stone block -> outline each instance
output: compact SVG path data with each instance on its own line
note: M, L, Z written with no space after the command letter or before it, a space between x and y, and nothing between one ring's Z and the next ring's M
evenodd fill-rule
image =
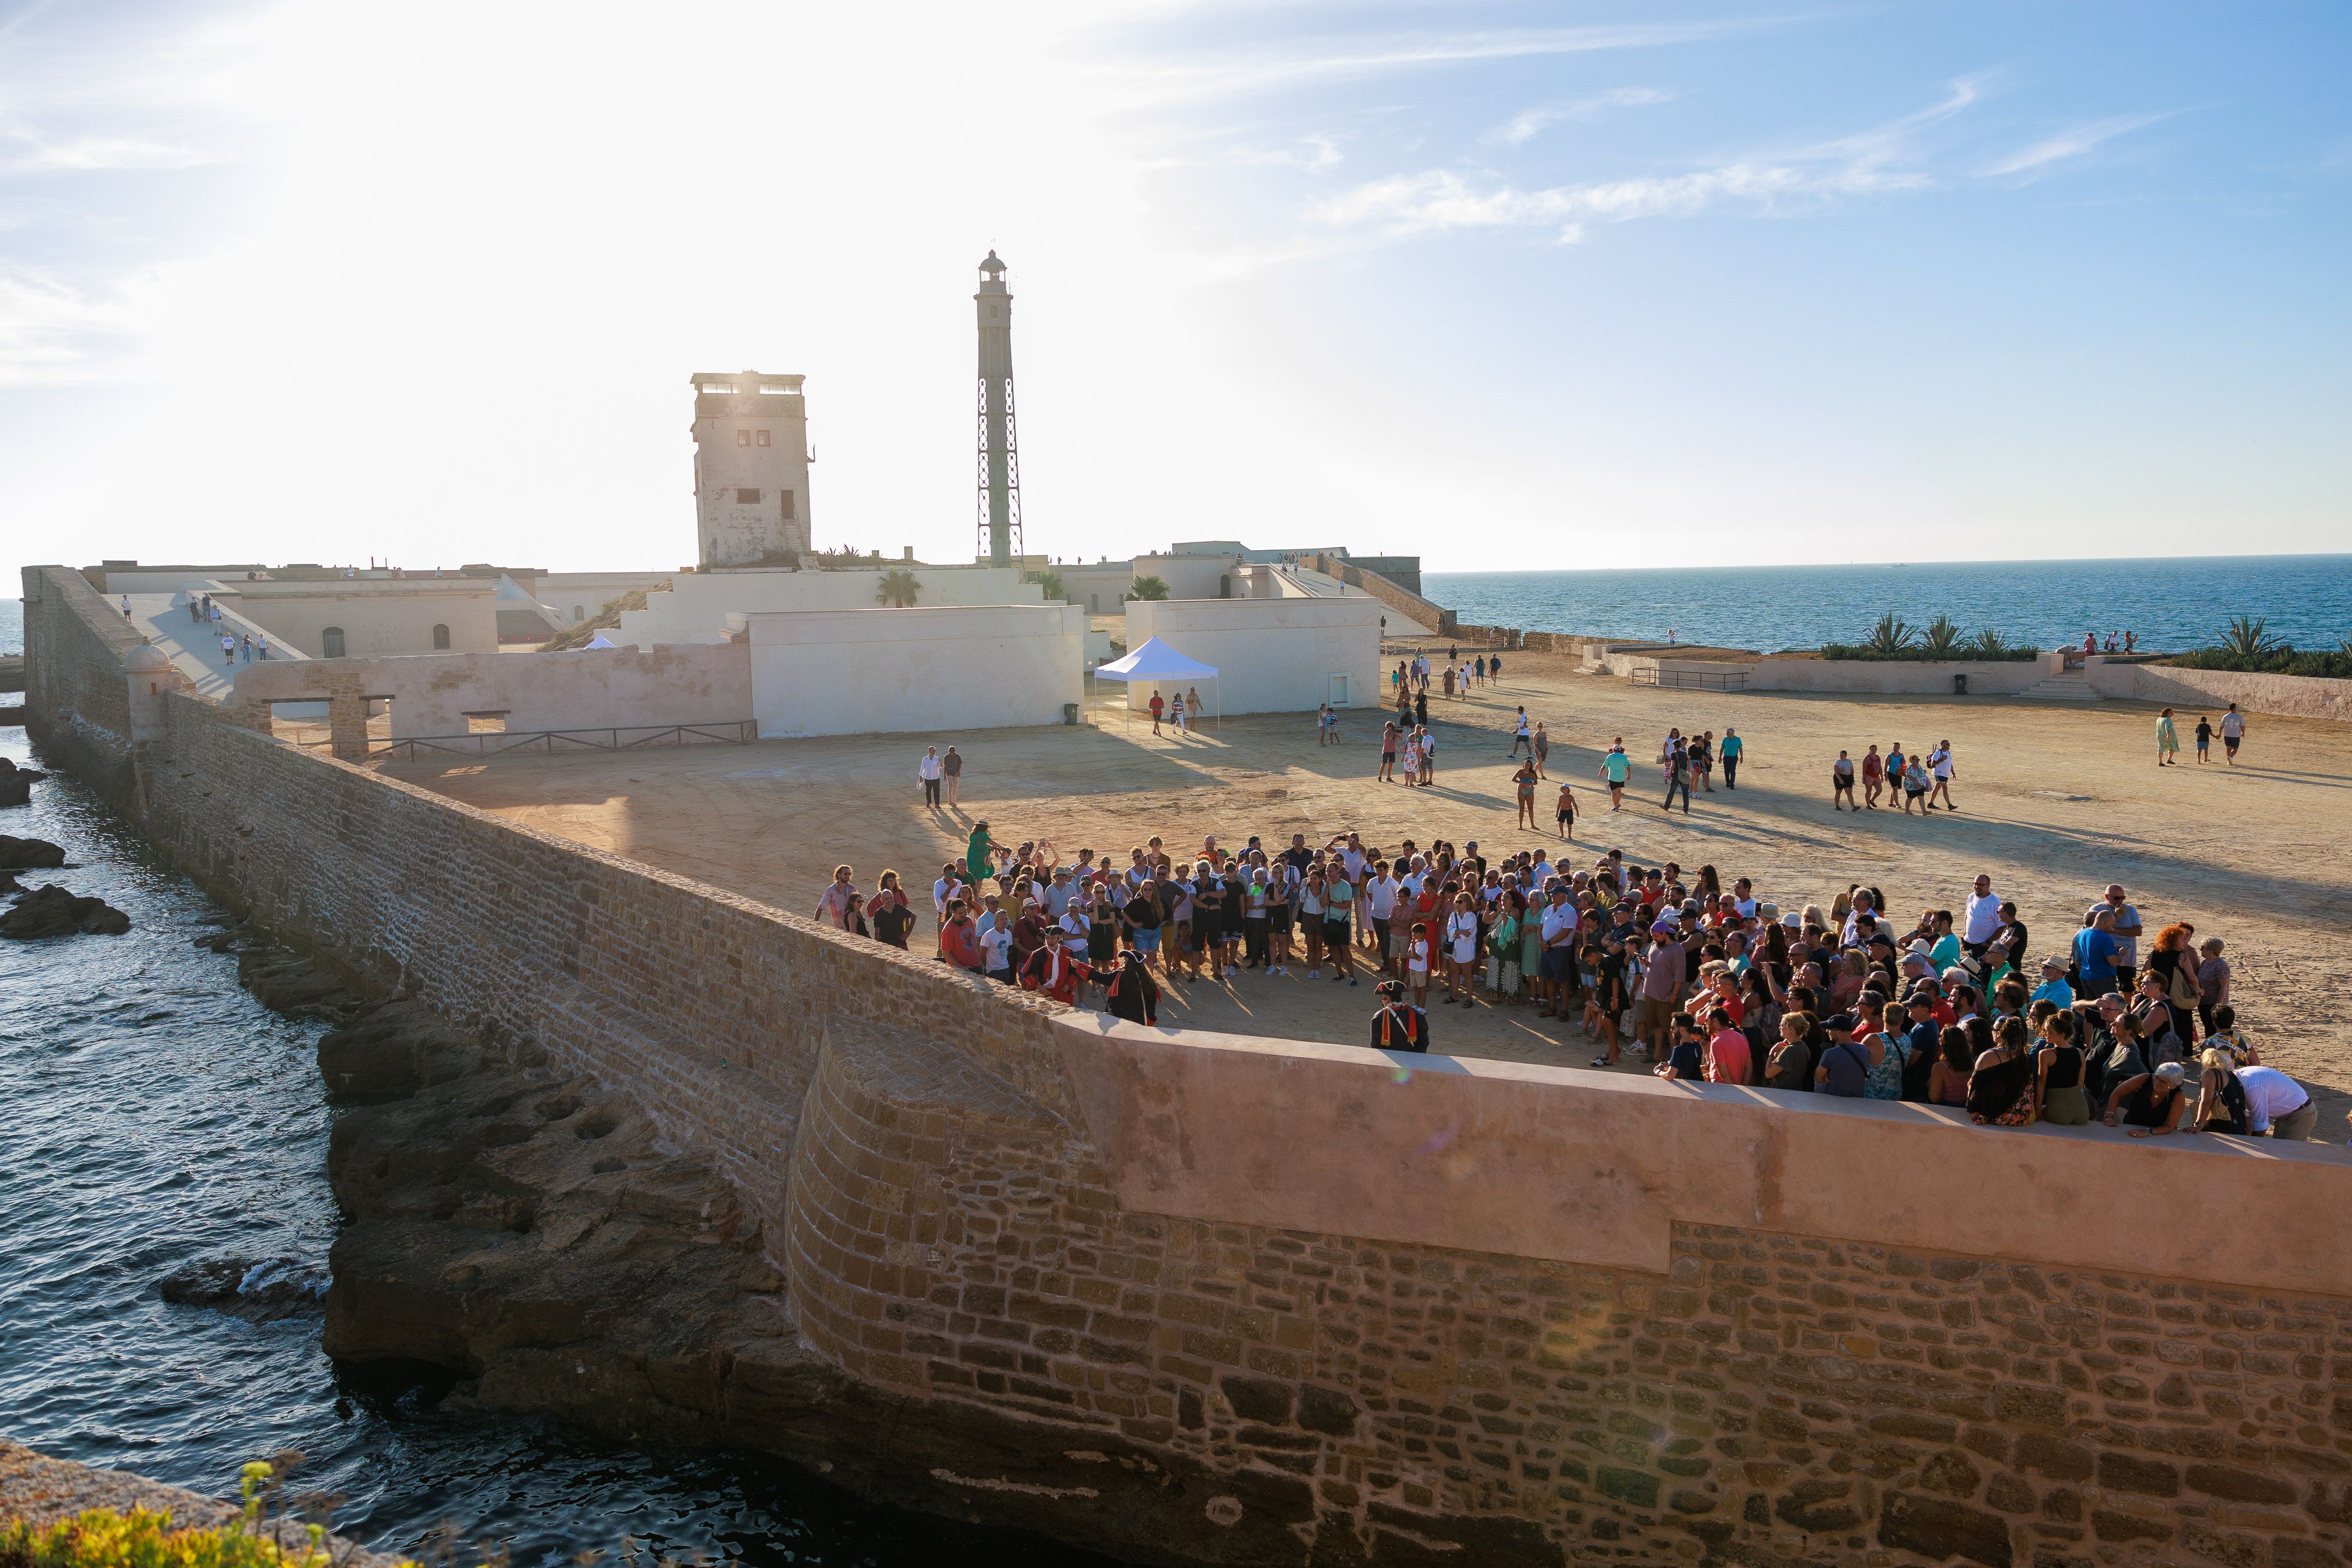
M2009 1525L2001 1516L1953 1500L1888 1491L1882 1504L1878 1535L1881 1546L1916 1552L1939 1562L1958 1556L1990 1568L2012 1568L2014 1554Z

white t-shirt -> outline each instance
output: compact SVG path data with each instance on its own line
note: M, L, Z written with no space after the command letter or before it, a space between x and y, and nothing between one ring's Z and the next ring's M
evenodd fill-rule
M1522 713L1517 717L1516 734L1522 738L1529 736L1530 728L1529 719Z
M1937 779L1949 779L1953 775L1953 764L1950 750L1940 747L1931 754L1929 760L1935 775Z
M2246 1097L2251 1128L2255 1133L2267 1132L2274 1120L2301 1109L2310 1096L2292 1077L2272 1067L2250 1065L2235 1070Z
M1347 846L1342 849L1342 860L1351 883L1360 883L1369 859L1367 852L1360 847Z
M1008 968L1010 964L1011 939L1009 931L1000 926L992 926L982 935L980 941L986 967L992 973Z
M1564 901L1545 909L1542 919L1542 936L1545 946L1552 946L1563 936L1572 936L1579 927L1579 915L1573 905Z
M960 883L949 878L941 878L935 882L933 889L935 910L944 920L947 903Z
M1478 924L1475 915L1457 912L1447 918L1446 935L1455 963L1468 963L1475 957L1477 944Z
M1736 897L1733 901L1733 907L1741 919L1752 918L1756 914L1757 901L1752 898L1741 899Z
M942 775L942 763L940 758L927 753L919 765L919 777L925 780L939 779Z
M1384 920L1391 916L1401 885L1393 876L1380 876L1372 879L1364 884L1364 897L1372 918Z
M1964 929L1964 942L1979 944L1988 941L2000 927L2000 905L2001 901L1997 894L1988 894L1980 896L1971 894L1967 904Z
M2242 737L2244 728L2244 719L2242 714L2233 711L2225 714L2220 722L2220 732L2225 739L2234 739Z

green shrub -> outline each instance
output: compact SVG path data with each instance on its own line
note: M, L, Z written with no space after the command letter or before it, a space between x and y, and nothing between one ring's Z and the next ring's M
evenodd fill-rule
M314 1534L311 1548L284 1552L272 1541L246 1532L241 1527L172 1529L170 1515L136 1508L127 1516L101 1508L39 1529L21 1521L0 1529L0 1568L325 1568L331 1560Z
M2342 650L2303 653L2283 643L2270 643L2262 653L2248 653L2228 646L2195 649L2172 656L2165 662L2179 667L2221 671L2283 674L2320 678L2352 679L2352 652Z

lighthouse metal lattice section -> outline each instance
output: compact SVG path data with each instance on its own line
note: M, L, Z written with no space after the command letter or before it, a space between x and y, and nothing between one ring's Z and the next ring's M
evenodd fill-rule
M1004 265L992 250L980 267L982 279L975 298L978 332L978 550L993 566L1013 565L1023 555L1018 462L1010 346L1010 296L1003 282Z

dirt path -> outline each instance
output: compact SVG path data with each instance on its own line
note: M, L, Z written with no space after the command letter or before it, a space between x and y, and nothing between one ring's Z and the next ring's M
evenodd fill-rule
M1125 853L1157 832L1173 852L1196 850L1206 832L1228 846L1355 830L1387 849L1402 838L1477 841L1488 853L1559 841L1515 829L1507 728L1517 704L1549 725L1551 774L1578 787L1580 861L1615 846L1640 863L1715 864L1726 885L1741 874L1786 910L1822 904L1853 882L1880 885L1906 924L1921 908L1960 906L1979 870L2018 903L2036 956L2062 948L2108 881L2124 883L2149 931L2178 919L2226 941L2242 1014L2266 1056L2323 1093L2322 1135L2343 1141L2352 1093L2352 967L2343 961L2352 915L2346 842L2352 835L2352 728L2258 716L2238 768L2154 767L2154 710L2129 705L2032 705L2008 699L1857 698L1664 691L1576 674L1564 656L1513 655L1505 688L1430 706L1441 742L1436 789L1412 789L1375 782L1378 722L1354 714L1339 747L1318 747L1309 716L1256 716L1183 739L1107 727L837 738L630 753L515 758L457 766L390 764L396 776L521 821L807 914L834 864L850 862L867 889L885 865L925 889L982 815L997 838ZM1305 980L1304 970L1175 986L1163 1020L1210 1029L1346 1042L1363 1038L1372 991ZM1923 747L1948 737L1956 747L1958 813L1832 812L1826 778L1838 748ZM1738 789L1699 795L1689 818L1659 810L1654 755L1668 726L1738 730L1748 745ZM1441 1050L1574 1066L1591 1060L1581 1035L1542 1031L1528 1008L1433 1009ZM914 762L929 742L955 743L968 758L960 811L922 808ZM1595 777L1600 756L1619 734L1639 764L1624 811L1612 815Z

